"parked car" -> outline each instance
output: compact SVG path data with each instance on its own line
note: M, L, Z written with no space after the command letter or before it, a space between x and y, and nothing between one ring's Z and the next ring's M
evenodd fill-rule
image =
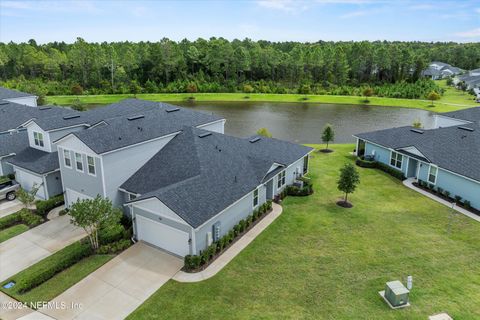
M20 186L15 180L11 180L1 183L0 184L0 200L6 199L10 201L12 201L16 199L16 192L20 187Z

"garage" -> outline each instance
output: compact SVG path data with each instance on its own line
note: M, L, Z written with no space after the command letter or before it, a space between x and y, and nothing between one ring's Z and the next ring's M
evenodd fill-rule
M182 257L190 253L189 246L189 234L185 232L145 217L136 214L137 239L148 243Z
M67 188L66 191L66 201L68 204L70 206L79 200L87 199L91 199L93 198L81 193Z
M24 190L31 191L33 187L34 186L35 186L39 188L36 194L37 197L42 199L46 199L46 197L44 185L42 177L29 172L25 171L18 167L15 167L15 173L16 179Z

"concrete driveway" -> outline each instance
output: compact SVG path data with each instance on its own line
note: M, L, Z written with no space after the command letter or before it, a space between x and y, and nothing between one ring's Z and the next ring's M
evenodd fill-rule
M4 200L0 200L0 218L9 215L18 211L23 208L22 204L18 199L11 201Z
M183 265L183 260L140 242L134 245L116 257L53 300L52 303L64 304L68 307L64 309L41 309L40 312L56 319L123 319L137 308L151 295L178 272Z
M73 226L70 222L70 217L66 215L54 219L27 231L4 242L0 243L0 282L32 265L85 236L83 229Z

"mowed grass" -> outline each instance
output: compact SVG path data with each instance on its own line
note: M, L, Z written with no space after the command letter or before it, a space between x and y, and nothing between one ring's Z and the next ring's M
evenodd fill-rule
M5 241L26 231L30 228L29 227L23 224L18 224L0 231L0 243Z
M129 319L401 319L426 319L429 315L446 311L455 319L480 319L480 253L478 246L480 239L480 223L460 215L454 221L451 233L447 233L451 210L403 186L400 182L378 170L358 168L361 176L361 185L350 198L354 205L352 209L339 208L335 203L342 195L336 187L340 166L353 160L349 153L354 145L335 145L331 154L313 153L310 170L316 193L309 197L289 197L284 201L284 213L217 275L210 279L199 283L179 283L172 280L165 284L131 315ZM412 274L414 287L411 293L411 308L391 311L378 294L388 280L404 280Z
M442 102L463 105L478 106L480 104L475 101L474 96L468 93L463 91L447 85L446 80L439 80L435 82L446 91L445 92L440 101Z
M154 101L171 102L186 101L193 96L195 101L203 102L210 101L243 101L266 102L296 102L309 103L342 104L384 106L414 108L437 112L447 112L461 109L475 105L475 104L467 102L461 105L454 105L444 102L445 97L431 105L431 102L426 100L385 98L383 97L370 97L368 103L365 103L365 98L356 96L311 95L289 94L256 94L234 93L197 93L193 94L185 93L177 94L137 94L136 98ZM77 99L86 104L107 104L114 103L127 98L134 98L135 96L131 94L114 94L110 95L68 96L48 96L47 101L49 104L70 105Z
M19 293L15 288L7 289L1 288L1 290L17 300L28 304L38 302L46 302L51 300L81 280L113 258L116 255L92 255L81 260L33 289L23 294ZM28 268L21 272L25 273L28 272Z

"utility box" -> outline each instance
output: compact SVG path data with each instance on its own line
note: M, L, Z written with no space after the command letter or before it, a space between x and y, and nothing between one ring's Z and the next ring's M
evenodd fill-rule
M391 281L386 283L384 296L387 301L394 307L399 307L407 305L409 301L409 291L401 282L397 280L398 281Z

